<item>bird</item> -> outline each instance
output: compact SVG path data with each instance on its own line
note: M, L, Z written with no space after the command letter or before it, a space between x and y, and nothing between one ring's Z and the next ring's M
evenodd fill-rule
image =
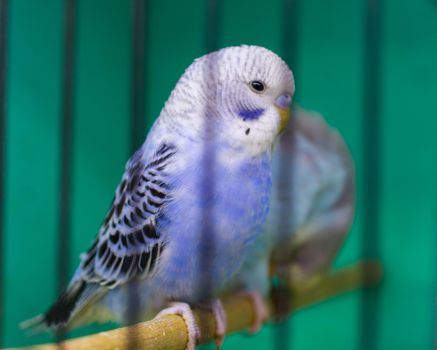
M292 263L292 267L295 267L292 278L298 283L306 283L328 271L353 223L356 201L355 170L353 158L344 139L338 131L330 126L319 113L305 110L296 105L295 109L294 136L292 124L286 129L274 156L274 176L278 185L273 189L271 214L267 220L266 229L271 232L276 232L275 245L272 260L275 265ZM281 189L281 184L287 181L279 168L279 163L288 157L295 170L293 174L288 178L287 195ZM291 208L287 221L280 217L281 213ZM288 225L289 230L284 230L284 225ZM295 156L290 156L290 150Z
M194 60L179 79L142 145L127 162L124 173L106 217L89 249L80 255L80 263L65 291L45 313L23 324L28 327L40 327L53 330L67 330L86 323L113 320L124 324L132 321L133 313L142 320L169 314L178 314L183 317L188 329L189 340L186 349L193 349L199 336L198 329L191 312L191 305L209 303L218 321L217 338L222 340L225 328L222 305L217 298L227 287L229 282L242 265L250 249L260 234L268 213L272 186L271 175L271 155L275 141L288 122L289 108L295 90L293 74L288 66L278 55L263 47L252 45L242 45L223 48Z
M237 289L258 290L260 295L273 298L273 318L279 321L284 319L290 310L290 288L296 288L313 283L329 270L352 224L355 210L355 175L353 159L344 140L338 131L329 126L319 113L307 110L294 103L291 121L280 138L272 156L272 173L273 189L268 217L263 228L263 233L258 238L242 267L233 278L232 284Z

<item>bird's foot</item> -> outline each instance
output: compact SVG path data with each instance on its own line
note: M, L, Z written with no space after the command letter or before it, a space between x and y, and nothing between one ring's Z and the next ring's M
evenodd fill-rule
M167 315L174 315L172 314L180 315L184 320L187 327L188 333L188 339L185 350L194 350L197 342L200 336L200 332L190 306L186 303L178 302L172 302L169 307L159 312L155 318L158 318Z
M249 329L249 333L253 334L257 333L261 328L262 326L268 319L269 314L268 309L260 292L256 291L244 291L237 294L247 297L251 300L255 312L254 319L252 326Z
M226 316L223 305L220 299L216 298L206 303L203 303L197 306L203 309L207 309L207 310L211 311L214 317L216 326L215 333L215 338L216 350L218 350L222 347L226 330L227 323Z

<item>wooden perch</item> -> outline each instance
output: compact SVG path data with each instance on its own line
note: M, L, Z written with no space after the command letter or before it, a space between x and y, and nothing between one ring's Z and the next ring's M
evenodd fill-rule
M168 315L161 318L127 327L120 328L74 339L64 341L61 346L54 344L48 344L28 347L21 349L34 350L87 350L91 349L100 350L121 350L132 348L133 343L137 350L151 349L156 350L183 350L187 342L187 330L184 320L179 315ZM377 262L361 262L328 274L316 282L306 287L302 287L293 291L292 309L297 310L358 288L374 285L380 281L382 276L382 266ZM233 296L223 300L224 307L227 318L227 334L247 329L254 321L254 312L250 300L242 296ZM210 312L199 309L194 309L194 313L201 332L200 344L214 340L215 328L215 320Z

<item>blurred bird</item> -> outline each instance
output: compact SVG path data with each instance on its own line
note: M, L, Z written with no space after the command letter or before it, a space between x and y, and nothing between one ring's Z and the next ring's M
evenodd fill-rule
M270 289L269 265L273 266L272 274L277 276L282 286L291 284L295 287L310 283L329 270L334 259L352 223L355 207L355 185L354 164L346 145L338 132L330 128L319 114L307 111L295 105L292 120L286 128L275 149L272 162L273 174L273 190L270 210L263 234L259 236L242 268L233 280L236 289L258 290L265 297ZM289 307L287 303L288 295L281 295L281 290L274 288L273 303L277 303L274 317L281 319L288 315Z
M298 283L306 282L328 271L351 226L355 210L355 178L354 163L346 144L337 130L331 128L318 113L310 112L296 106L293 112L296 116L294 125L290 125L282 138L274 155L273 176L278 185L273 189L271 213L267 221L266 228L269 232L276 232L274 252L272 258L273 264L280 268L281 263L287 264L291 262L294 267L291 278ZM280 164L286 157L291 157L292 172L288 180L283 177L288 172L279 170ZM281 187L286 181L290 182L285 193ZM287 218L280 216L287 209L291 209ZM294 157L289 155L290 149Z
M178 301L159 314L177 313L181 315L187 324L189 335L188 350L193 348L199 335L189 304L203 303L218 296L244 261L251 246L260 234L268 212L271 190L271 153L274 140L287 124L289 106L294 90L293 73L278 56L265 48L253 46L241 46L225 48L195 60L181 77L140 149L129 160L111 207L91 247L81 255L81 262L66 290L46 313L26 323L25 326L41 326L55 330L71 328L89 322L102 322L112 319L123 323L129 321L130 297L135 296L133 308L144 319L150 318L173 301ZM211 306L218 321L217 338L223 337L225 324L220 303L212 301Z

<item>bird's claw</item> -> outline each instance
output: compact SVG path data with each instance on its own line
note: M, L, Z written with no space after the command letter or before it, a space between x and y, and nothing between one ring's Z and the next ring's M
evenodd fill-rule
M268 309L260 292L256 291L245 291L238 294L247 297L251 300L254 310L254 320L252 325L249 329L249 333L253 334L257 333L261 328L264 323L268 320L269 314Z
M197 305L200 308L206 310L211 311L214 317L216 326L215 333L215 338L216 350L220 350L223 344L226 331L227 322L226 315L223 305L220 299L216 298L204 303Z
M212 312L214 316L216 324L216 332L215 336L216 350L222 349L221 348L223 343L226 330L227 323L226 314L224 310L223 305L220 299L213 299L211 303L211 306Z
M177 302L172 302L169 307L159 312L155 318L158 318L167 315L174 315L172 314L180 315L184 320L187 327L188 335L188 339L187 344L185 350L194 350L197 342L200 336L200 332L193 314L191 307L187 303Z

